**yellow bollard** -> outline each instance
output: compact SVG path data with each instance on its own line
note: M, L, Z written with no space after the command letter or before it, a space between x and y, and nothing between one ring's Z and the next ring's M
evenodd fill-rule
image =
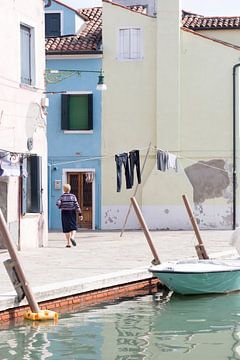
M50 310L40 310L40 311L35 313L30 310L24 313L24 319L32 320L36 321L53 320L57 320L58 318L58 313L55 312Z

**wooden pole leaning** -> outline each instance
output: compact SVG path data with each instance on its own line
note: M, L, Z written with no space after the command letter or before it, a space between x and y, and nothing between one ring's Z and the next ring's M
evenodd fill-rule
M3 216L2 210L0 208L0 233L2 234L3 240L12 260L19 279L21 283L21 286L28 301L30 307L32 311L36 313L40 311L38 304L35 299L31 289L28 282L26 278L18 256L17 251L13 242L5 220Z
M153 244L148 228L146 224L143 216L135 197L131 197L131 202L132 204L138 219L143 231L146 238L149 246L154 257L154 260L151 262L155 265L156 265L160 264L160 260Z
M194 216L187 198L186 195L182 195L183 200L187 211L195 234L198 241L198 245L195 246L196 251L199 258L200 259L209 259L209 256L208 256L202 240L198 226L196 220Z
M24 314L24 319L35 320L58 320L58 313L51 310L40 310L40 309L31 289L29 284L26 278L18 256L17 250L13 242L5 220L2 213L0 208L0 232L3 238L6 248L7 248L11 258L7 262L7 266L5 265L7 270L10 275L12 267L14 271L14 279L11 279L16 290L21 299L26 296L28 303L30 307L31 311L27 310ZM20 287L21 291L17 288ZM17 284L14 283L17 281Z
M122 230L121 231L120 236L121 238L125 229L126 225L130 212L131 211L132 203L130 203L128 211L124 222ZM151 142L150 142L148 147L147 152L144 159L143 165L141 171L141 176L142 176L145 166L147 160L151 147ZM133 196L134 198L136 194L137 193L139 184L137 183Z

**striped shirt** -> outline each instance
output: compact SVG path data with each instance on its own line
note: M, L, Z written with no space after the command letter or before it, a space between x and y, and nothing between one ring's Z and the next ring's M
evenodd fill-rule
M63 193L57 201L57 203L56 204L59 209L64 210L75 210L81 214L81 210L76 197L74 194L68 193Z

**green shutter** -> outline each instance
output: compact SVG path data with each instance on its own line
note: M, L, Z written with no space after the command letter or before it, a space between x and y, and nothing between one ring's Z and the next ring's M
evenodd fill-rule
M89 94L88 97L88 117L89 129L93 129L93 94Z
M61 130L93 130L93 94L79 94L81 95L75 94L77 95L62 95L61 106L62 107L61 114Z
M69 101L70 95L66 95L65 94L61 95L61 129L64 130L68 130L69 128L69 123L68 125L69 117Z
M27 177L21 174L21 185L22 189L21 206L21 211L22 215L25 215L27 211ZM22 169L24 170L23 173L25 173L27 169L27 158L24 158L23 160Z
M88 130L88 99L86 95L71 95L70 97L69 110L69 129L72 130Z
M31 176L31 207L30 212L35 213L40 213L42 210L42 182L41 183L42 173L41 168L42 166L41 161L41 157L34 155L30 157L29 162L30 160Z

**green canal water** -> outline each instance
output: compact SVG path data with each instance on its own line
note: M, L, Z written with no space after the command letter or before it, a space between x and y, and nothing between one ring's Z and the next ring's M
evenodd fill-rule
M57 325L50 323L33 323L25 320L21 325L0 330L0 359L38 360L42 359L67 360L151 360L159 359L170 360L213 360L240 359L240 293L226 295L216 296L190 296L182 297L174 295L164 299L158 294L154 296L148 296L106 304L75 313L61 316Z

